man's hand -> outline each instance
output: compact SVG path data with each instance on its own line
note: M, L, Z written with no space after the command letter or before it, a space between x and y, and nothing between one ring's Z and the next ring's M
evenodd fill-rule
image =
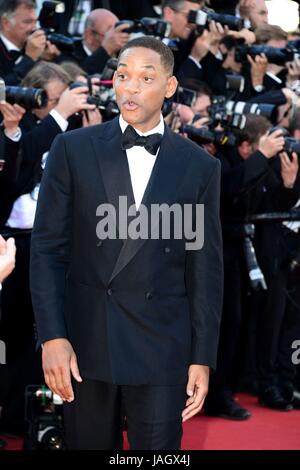
M12 105L6 102L0 102L0 110L3 116L3 122L5 129L7 137L13 136L19 128L19 124L26 110L22 107L17 104Z
M279 129L278 129L270 134L266 134L261 137L259 141L259 145L258 150L268 159L273 157L283 150L284 144L285 143L284 138L282 135L282 131Z
M286 152L282 152L279 156L281 161L281 174L284 186L284 187L289 189L293 188L296 180L299 168L298 157L297 155L294 151L291 156L291 161L290 159Z
M15 241L13 238L9 238L6 242L0 234L0 282L2 283L5 278L11 273L15 266L15 258L16 252Z
M182 413L183 422L189 419L199 412L203 405L206 396L208 392L209 374L209 367L202 365L192 365L189 367L188 378L188 383L186 388L187 394L190 398L186 402L186 407Z
M89 110L83 113L82 127L88 127L93 125L97 125L102 123L102 116L98 108L93 109L95 110Z
M107 54L111 56L116 53L128 42L129 38L129 34L125 30L131 25L127 24L122 24L114 28L110 29L105 35L103 40L101 46L106 50Z
M26 55L32 58L32 60L37 61L40 57L44 51L46 47L46 38L45 34L43 30L36 30L28 37L27 42L25 47L25 51Z
M46 44L46 46L41 56L40 55L40 60L41 60L50 61L48 62L54 61L60 54L61 56L61 51L53 44L49 41L47 39Z
M71 382L71 373L76 381L82 382L82 380L78 367L76 355L69 341L63 338L46 341L43 346L42 357L44 375L47 386L64 400L70 402L74 400L74 394Z
M264 79L265 73L266 75L268 65L268 61L266 55L264 54L259 54L261 55L256 55L254 59L249 55L247 55L247 59L251 67L251 76L252 86L254 87L259 85L263 85Z
M73 114L82 110L95 110L96 106L92 104L87 104L87 99L88 87L84 86L80 86L71 90L68 87L61 95L59 101L57 105L54 109L59 112L62 117L67 120Z

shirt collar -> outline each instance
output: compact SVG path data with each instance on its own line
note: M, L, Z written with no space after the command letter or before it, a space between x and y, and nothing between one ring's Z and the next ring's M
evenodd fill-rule
M8 51L13 51L11 50L17 51L21 51L21 49L19 48L13 43L2 34L0 34L0 37L5 46Z
M137 133L142 136L147 136L156 133L158 133L162 135L164 134L165 125L164 124L164 120L162 114L160 116L160 121L158 125L152 129L144 133L140 132L138 129L134 128ZM122 132L123 134L125 130L129 124L124 120L121 114L120 113L119 122Z
M82 45L84 50L88 56L91 56L92 54L92 52L84 42L82 42Z

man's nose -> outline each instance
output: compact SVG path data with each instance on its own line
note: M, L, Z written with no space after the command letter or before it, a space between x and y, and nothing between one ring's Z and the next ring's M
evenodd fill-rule
M125 90L132 94L140 92L140 86L138 81L131 79L133 80L129 80L126 84Z

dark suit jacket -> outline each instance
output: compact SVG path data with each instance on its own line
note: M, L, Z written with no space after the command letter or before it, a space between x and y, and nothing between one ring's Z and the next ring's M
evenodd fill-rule
M107 61L111 58L110 57L104 48L100 47L92 54L88 56L84 49L82 44L82 40L77 40L79 41L75 41L74 46L72 53L68 54L63 54L58 58L57 62L60 63L64 61L72 61L78 64L83 70L89 74L98 74L102 73Z
M43 154L49 150L54 139L62 130L50 114L37 124L37 120L32 112L27 112L22 120L20 124L22 135L21 141L17 144L6 138L7 158L9 162L6 180L10 190L6 190L5 202L0 208L0 225L5 224L13 207L15 200L22 195L31 192L36 184L40 182L42 171L41 164ZM18 151L19 147L19 156L14 154ZM15 168L15 160L19 165Z
M32 236L31 269L31 290L40 343L55 338L68 338L77 353L81 374L85 377L121 384L174 384L186 382L188 366L194 363L215 367L222 296L222 257L219 215L219 189L220 163L191 142L178 136L167 128L142 202L149 208L152 203L205 204L205 242L202 250L185 251L185 239L134 240L106 239L100 242L96 234L96 226L100 219L96 214L97 206L108 202L118 208L119 195L128 196L128 207L134 200L126 154L121 148L121 132L117 118L105 124L71 132L57 137L50 152L42 181L35 223Z
M33 67L35 63L28 55L24 55L18 64L15 64L14 60L10 57L10 53L9 53L1 39L0 40L0 75L4 80L7 85L14 86L19 85L21 81L29 71Z
M110 8L107 9L111 10L119 19L126 19L131 20L139 18L146 16L151 17L157 16L152 6L159 2L152 0L126 0L126 2L123 0L110 0L109 3ZM67 33L68 29L69 22L73 14L78 2L74 0L65 0L65 7L64 20L61 32ZM92 9L101 8L107 8L107 2L100 0L92 0Z
M16 181L20 164L20 160L21 156L19 151L20 143L12 141L12 140L6 137L2 129L0 131L1 146L1 153L0 158L5 160L4 166L2 171L0 171L0 230L6 221L11 209L11 203L15 189Z

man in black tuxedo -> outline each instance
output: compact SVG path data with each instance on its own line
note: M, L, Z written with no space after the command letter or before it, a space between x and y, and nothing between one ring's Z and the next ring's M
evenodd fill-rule
M36 30L36 21L35 2L32 0L1 0L0 5L0 66L1 76L7 85L18 85L35 63L42 55L50 44L46 40L45 33L41 30Z
M61 62L65 60L70 60L74 61L89 74L102 73L107 61L117 53L128 42L129 34L123 31L129 26L122 24L115 28L114 26L118 19L113 13L105 9L95 9L90 13L85 22L83 36L83 38L74 42L74 48L70 54L63 54L59 60Z
M182 435L182 423L200 411L207 393L210 368L215 368L222 295L222 255L219 216L219 189L220 163L195 145L170 131L162 121L161 108L165 97L169 98L175 93L177 82L172 73L174 61L170 49L155 38L143 37L129 42L120 52L118 67L114 77L114 86L121 116L102 125L83 130L77 130L57 137L50 152L42 182L32 240L31 267L31 291L37 323L39 343L43 345L43 366L46 384L66 401L64 408L68 448L83 449L114 449L122 447L122 418L125 413L128 425L128 437L131 449L179 449ZM152 236L161 220L151 219L151 237L124 236L124 198L132 208L139 207L138 215L154 209L156 204L191 206L194 211L188 220L198 227L195 212L199 204L205 204L204 248L186 249L186 236L175 237L174 229L169 226L171 235ZM118 237L112 233L102 234L103 221L97 218L109 202L108 212L121 210L121 219L112 217L109 226L118 229ZM141 218L141 230L145 229L145 219Z

